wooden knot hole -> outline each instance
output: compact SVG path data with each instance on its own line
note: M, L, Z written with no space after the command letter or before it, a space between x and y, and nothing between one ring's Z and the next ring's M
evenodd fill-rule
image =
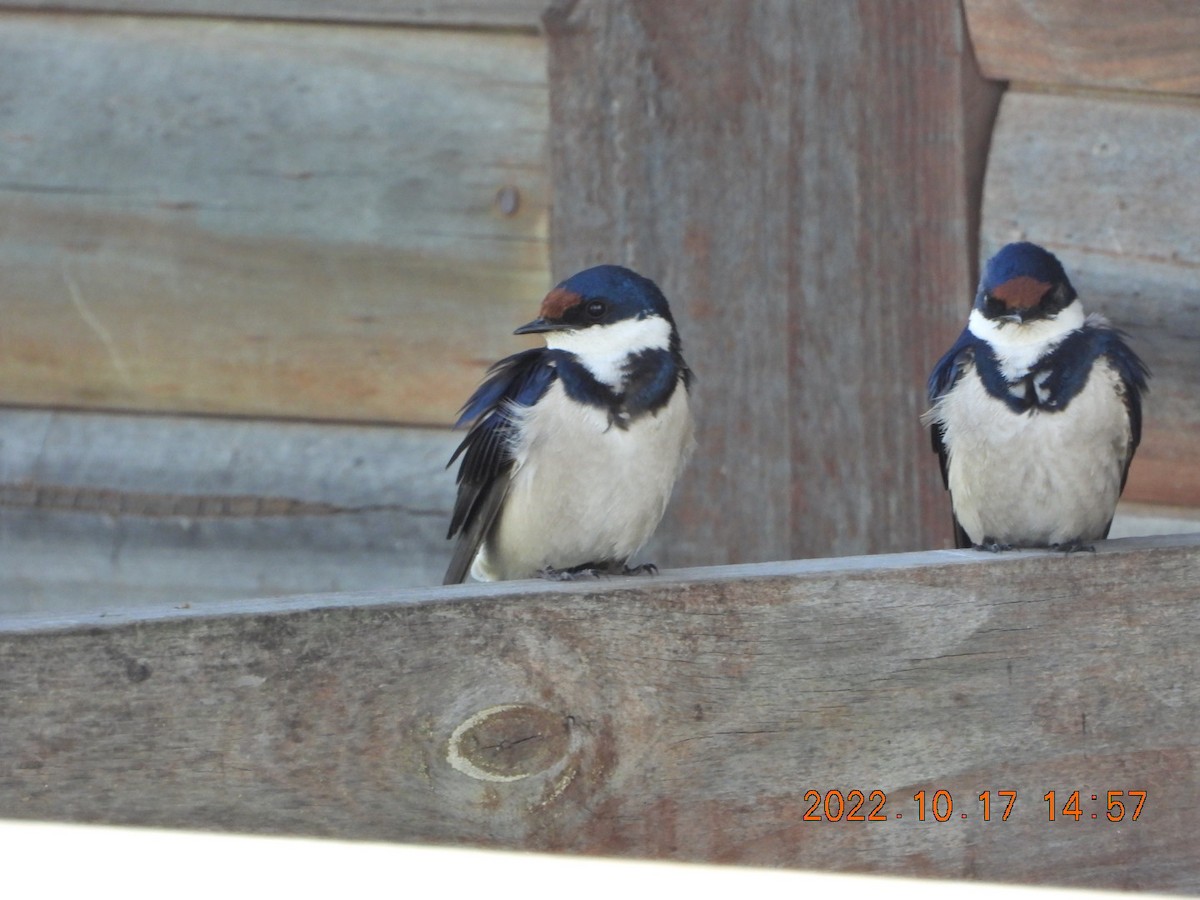
M447 762L458 771L475 779L496 782L508 782L520 780L549 769L566 758L570 748L570 733L567 719L546 709L524 704L506 704L481 710L468 718L454 730L448 742Z

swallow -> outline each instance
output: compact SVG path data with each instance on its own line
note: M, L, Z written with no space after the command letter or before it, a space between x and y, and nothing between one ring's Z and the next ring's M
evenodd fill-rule
M957 546L997 551L1020 547L1090 550L1092 541L1106 538L1141 435L1141 400L1150 372L1126 342L1126 336L1098 314L1087 314L1058 258L1035 243L1022 242L1005 245L987 263L964 331L933 369L926 386L931 408L924 416L951 500Z
M579 272L556 286L543 300L537 318L513 331L515 335L543 334L546 346L522 351L497 362L461 410L457 427L470 427L447 466L461 458L448 538L458 538L443 583L459 583L469 575L484 581L540 577L561 579L657 570L650 564L630 569L627 562L652 537L695 442L690 399L692 374L683 357L680 338L665 296L654 282L622 266L602 265Z

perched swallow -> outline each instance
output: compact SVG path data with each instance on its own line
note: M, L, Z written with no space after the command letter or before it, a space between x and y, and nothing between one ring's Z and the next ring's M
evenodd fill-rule
M1049 547L1067 550L1090 549L1089 542L1106 537L1141 433L1141 396L1150 373L1119 332L1100 315L1086 314L1058 258L1036 244L1024 242L1006 245L988 261L965 330L934 368L927 385L932 408L925 415L951 498L957 546L996 550L1018 547Z
M602 265L582 271L553 288L543 301L538 318L516 329L514 334L545 334L546 347L519 352L496 363L462 410L457 426L471 425L448 465L462 457L448 537L459 537L443 583L462 582L469 571L478 580L504 580L539 576L557 578L615 572L653 571L653 565L627 569L627 561L648 541L661 519L676 480L693 448L693 422L689 402L691 373L682 356L680 339L666 299L655 283L622 266Z

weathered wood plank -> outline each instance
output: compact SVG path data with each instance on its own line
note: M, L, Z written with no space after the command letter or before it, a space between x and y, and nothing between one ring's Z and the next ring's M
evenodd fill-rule
M1195 648L1200 640L1200 536L1105 542L1092 554L939 552L693 571L565 586L531 582L410 592L218 604L205 610L172 608L58 618L8 618L0 628L0 816L336 836L1096 887L1193 892L1200 888L1193 826L1200 785ZM807 791L884 791L886 821L805 821ZM1106 821L1106 792L1147 791L1139 820ZM913 795L949 791L955 807L947 822L918 821ZM1053 789L1061 804L1080 789L1084 818L1049 820L1043 793ZM1009 820L1000 821L999 790L1018 792ZM978 794L992 791L992 820L984 823Z
M0 19L0 77L7 101L0 108L0 310L0 403L447 424L480 377L484 364L521 347L510 330L529 318L548 286L545 56L540 38L512 34L114 17L8 15Z
M990 253L1009 240L1029 238L1058 253L1089 308L1106 314L1128 333L1154 374L1145 410L1145 438L1132 467L1126 493L1131 500L1200 507L1200 312L1200 188L1196 160L1200 158L1200 106L1194 104L1009 92L1005 96L995 130L986 185L981 232L984 253Z
M1193 0L1158 0L1152 3L1132 3L1125 0L963 0L971 40L981 68L988 77L1001 80L1200 95L1200 11Z
M0 613L75 611L101 612L117 604L157 604L165 597L193 605L226 598L438 585L450 552L445 533L454 492L453 475L444 465L460 436L447 431L350 426L0 409ZM1200 531L1200 519L1183 509L1122 506L1114 523L1114 537Z
M540 28L540 16L550 0L385 0L3 0L0 9L123 13L143 15L186 15L220 17L345 22L389 23L411 25L487 28L514 28L532 31Z
M196 605L221 599L439 585L451 548L444 536L454 495L454 473L444 466L461 435L443 430L0 409L0 614L105 611L116 605L159 604L164 599ZM1114 537L1200 531L1200 513L1156 507L1123 508L1114 522Z
M583 1L546 18L550 45L552 148L555 184L552 230L553 268L558 275L599 260L621 260L659 280L676 309L687 355L696 370L699 453L682 481L665 526L671 564L760 560L937 546L950 539L946 502L919 421L927 371L960 327L961 305L974 280L975 214L996 90L974 68L958 2L836 3L823 2L663 4Z
M1178 534L1200 532L1200 508L1190 507L1175 507L1156 504L1143 504L1124 500L1118 504L1109 537L1115 538Z
M450 552L445 533L454 492L454 475L443 468L458 437L442 430L41 412L0 409L0 613L70 610L103 611L116 604L175 602L196 605L225 598L439 584Z

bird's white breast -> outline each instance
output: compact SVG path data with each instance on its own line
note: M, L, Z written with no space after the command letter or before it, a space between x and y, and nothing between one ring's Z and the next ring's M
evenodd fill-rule
M676 479L693 446L693 426L687 391L679 383L667 404L655 414L642 415L623 430L609 422L607 411L568 399L561 381L555 381L537 405L521 411L522 422L512 482L495 531L476 559L472 574L485 580L531 577L548 565L560 569L606 560L625 561L649 539L662 517Z
M973 365L969 366L952 390L935 404L929 419L943 424L949 457L948 484L956 517L973 542L995 541L1020 546L1043 546L1102 538L1115 510L1129 449L1130 425L1117 374L1105 360L1099 360L1083 390L1063 410L1017 413L988 393Z

